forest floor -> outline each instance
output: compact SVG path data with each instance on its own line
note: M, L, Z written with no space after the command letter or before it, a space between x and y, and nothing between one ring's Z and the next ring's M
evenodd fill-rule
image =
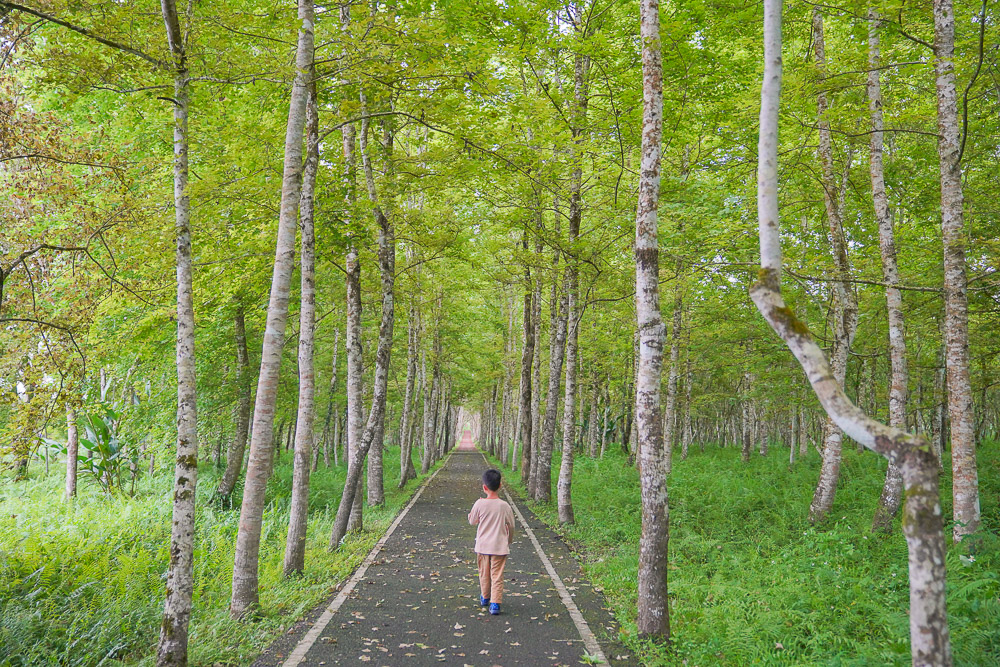
M457 449L408 510L352 589L333 598L331 609L340 604L332 615L318 609L254 663L254 667L338 665L370 662L375 665L550 665L609 664L600 660L595 646L586 647L583 637L590 633L598 638L610 665L634 665L639 662L617 643L618 629L602 598L585 579L569 548L553 531L519 507L518 534L507 566L501 616L491 616L478 603L479 588L474 551L475 528L467 524L467 513L475 501L482 496L480 479L487 462L478 451ZM568 596L582 617L573 618L562 596ZM525 519L535 541L524 531ZM542 560L539 549L547 556L548 564ZM555 578L547 571L550 565L556 573Z
M788 448L772 446L766 458L755 452L749 464L741 464L739 448L692 447L687 461L675 451L669 483L670 507L669 581L672 649L641 642L635 637L636 579L641 513L637 472L615 444L602 460L576 455L572 490L576 525L560 527L555 504L524 503L575 547L588 578L602 591L615 611L624 645L647 666L823 665L832 666L909 665L907 549L897 519L892 535L872 534L869 527L885 476L885 462L869 452L860 453L845 443L843 466L833 512L827 523L813 528L806 518L821 463L816 451L788 466ZM995 667L1000 659L1000 442L983 441L978 448L983 523L979 534L961 545L952 545L948 552L948 614L956 666ZM952 515L949 451L941 478L942 507L946 519ZM518 473L504 476L520 494ZM558 453L553 464L553 490L560 465Z

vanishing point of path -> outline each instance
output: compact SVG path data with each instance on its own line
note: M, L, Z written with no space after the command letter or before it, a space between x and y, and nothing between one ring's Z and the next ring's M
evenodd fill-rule
M381 549L360 577L351 578L340 592L274 644L254 663L255 667L303 667L368 664L379 666L443 664L482 667L518 665L561 666L590 664L633 665L638 663L616 640L617 628L601 597L584 579L578 564L566 545L549 529L532 516L521 502L516 502L517 534L507 568L501 616L492 616L478 606L478 580L473 549L476 528L468 525L467 513L481 493L480 476L487 463L467 436L410 506ZM584 658L603 654L606 662ZM525 519L535 539L526 534Z

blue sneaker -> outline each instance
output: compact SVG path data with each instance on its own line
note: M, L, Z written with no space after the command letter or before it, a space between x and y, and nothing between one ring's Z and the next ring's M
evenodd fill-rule
M500 615L500 603L490 603L489 608L489 613L492 615Z
M485 607L489 605L490 603L490 599L482 596L480 596L480 605L481 607Z

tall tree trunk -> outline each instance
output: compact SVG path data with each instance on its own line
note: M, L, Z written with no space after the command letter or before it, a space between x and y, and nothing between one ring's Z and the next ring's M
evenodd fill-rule
M315 315L315 267L314 198L316 178L319 162L319 122L315 80L315 66L310 62L309 98L307 105L307 154L305 162L300 207L301 244L300 293L300 323L298 357L298 375L299 379L298 406L289 524L283 567L285 577L304 571L305 547L308 512L308 498L314 431L315 404L314 349Z
M752 449L752 403L749 396L751 388L752 379L752 375L748 370L744 372L744 389L745 395L742 401L741 408L741 428L740 432L741 438L741 459L744 464L749 462Z
M550 336L550 355L548 387L542 433L533 472L531 494L536 502L549 502L551 498L551 460L554 446L559 397L559 391L567 334L568 292L563 288L560 296L558 310L556 316L551 324L552 332Z
M531 472L538 457L539 442L541 437L541 356L542 347L541 340L541 273L536 273L533 287L532 304L532 320L533 342L531 419L531 430L530 449L524 452L530 456L522 461L521 480L523 485L528 486L531 478ZM543 248L541 234L543 227L540 199L539 199L536 216L536 233L535 253L538 258L540 267Z
M65 496L68 501L77 496L77 477L79 440L78 433L77 418L75 409L70 406L67 410L67 454L65 488Z
M395 264L395 240L385 204L380 202L376 188L371 156L368 148L369 120L365 94L361 92L361 103L364 116L360 138L361 154L368 195L373 207L375 222L379 229L378 248L383 291L383 298L392 298ZM368 461L368 506L380 506L385 501L383 471L384 433L386 404L384 395L380 403L373 403L377 422L374 438L369 448ZM386 128L383 150L387 166L387 174L391 179L392 167L392 132Z
M977 531L980 523L980 503L975 448L973 401L969 364L968 307L966 261L961 163L964 138L960 138L954 66L954 45L955 23L952 0L934 0L936 89L938 122L938 148L940 180L943 250L945 317L945 337L949 420L950 424L953 484L953 536L956 542Z
M830 125L827 115L828 106L826 94L822 89L817 96L819 139L818 153L822 169L822 182L828 229L835 267L836 281L832 283L834 297L833 320L833 342L830 363L836 380L843 386L845 381L849 353L858 322L858 306L853 290L849 283L851 270L841 219L841 203L838 199L838 186L834 175L833 154ZM843 433L832 419L828 417L824 431L823 459L819 479L809 511L809 518L812 523L822 522L830 512L839 478ZM812 18L813 39L816 65L823 85L825 85L826 65L823 17L819 7L814 7Z
M192 607L196 488L197 478L197 410L193 292L193 272L189 198L188 193L188 132L189 82L184 40L174 0L161 0L161 8L174 67L174 87L173 172L176 248L177 316L176 363L177 373L177 434L170 552L164 609L157 653L157 667L187 665L188 631Z
M798 360L825 410L849 436L897 464L902 473L906 490L903 523L909 554L911 656L914 665L950 666L951 654L945 604L945 548L937 481L937 464L925 439L873 421L852 404L835 378L822 351L813 340L808 329L785 304L781 292L781 256L778 186L778 127L781 80L781 0L764 0L764 72L761 99L758 169L758 207L761 267L759 280L751 289L751 296L761 314Z
M340 335L340 331L338 327L334 332L334 341L332 359L332 372L328 395L328 400L323 432L324 453L324 461L326 468L330 467L329 451L331 439L333 441L334 455L336 460L337 432L339 425L339 410L336 411L336 420L334 420L335 410L335 398L338 382L338 359Z
M530 468L532 444L532 366L534 358L534 348L535 340L533 314L533 289L530 269L526 264L525 273L525 287L522 317L523 324L521 366L520 373L517 435L521 442L521 458L518 462L516 445L511 457L511 467L516 472L520 463ZM525 230L521 247L527 254L528 246L528 234Z
M688 343L686 353L685 388L685 397L684 401L685 407L683 422L682 443L682 460L687 458L693 434L692 427L692 357L690 345L690 325L687 333ZM702 449L704 449L704 440L702 440Z
M400 472L398 488L402 489L408 481L416 477L412 459L412 424L414 420L414 394L417 371L417 351L418 347L416 305L411 302L408 313L407 369L406 384L402 411L400 431ZM413 301L420 297L414 296Z
M271 289L261 359L247 472L240 518L240 529L237 534L230 613L235 618L241 618L258 605L258 560L266 486L272 470L271 439L284 337L287 321L290 283L293 271L297 219L301 193L302 169L302 151L308 93L309 73L313 60L313 0L299 0L298 18L300 22L296 59L296 75L292 91L286 132L281 204Z
M395 239L392 221L376 194L371 166L363 142L362 150L368 191L376 221L379 227L378 251L381 279L382 309L376 358L371 408L360 439L356 440L349 459L347 474L331 537L331 548L337 548L348 531L361 529L360 516L360 482L364 466L364 460L376 438L384 435L384 419L393 333L394 313ZM349 282L349 300L348 321L351 326L352 296L357 329L357 352L360 352L360 289L353 296ZM362 128L362 141L366 143L368 116L366 111ZM362 370L358 353L357 358L358 385L360 390L360 374ZM360 276L355 282L356 288L360 288ZM350 370L351 356L349 352L348 359Z
M901 291L898 287L899 279L892 219L888 204L883 169L883 116L880 83L880 42L879 33L881 22L878 12L871 8L868 13L869 65L867 92L872 129L869 140L870 150L870 175L875 213L878 226L883 278L886 284L886 295L889 330L889 347L891 374L889 393L889 425L904 431L906 427L906 410L908 378ZM889 461L884 487L873 520L872 529L889 532L902 499L902 478L898 467Z
M215 494L217 499L231 503L231 496L242 469L252 409L252 378L250 366L245 323L245 311L241 302L237 307L234 319L234 336L236 345L238 398L237 419L235 434L227 453L226 467L219 481Z
M577 54L575 58L574 77L574 96L575 100L574 123L571 131L573 138L573 166L571 174L569 210L569 242L570 254L567 258L566 272L567 318L562 455L557 486L557 504L560 523L569 524L574 522L571 492L576 426L574 415L577 398L578 342L579 325L583 315L579 294L579 265L575 246L578 242L583 212L582 190L583 180L583 144L585 137L589 91L589 76L590 60L588 56ZM583 28L583 8L575 4L578 14L574 23L584 40L588 32Z
M637 628L640 636L668 641L670 636L667 588L667 554L669 523L665 449L660 416L660 393L665 327L660 314L659 289L658 199L659 195L662 128L662 71L658 0L640 0L640 33L642 44L643 93L644 103L639 190L636 221L635 253L636 263L636 316L640 341L636 377L635 410L642 511L642 530L639 543Z

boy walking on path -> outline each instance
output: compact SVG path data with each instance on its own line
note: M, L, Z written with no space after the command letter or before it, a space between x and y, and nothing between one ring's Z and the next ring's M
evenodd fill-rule
M475 550L477 554L478 567L481 590L480 606L489 606L490 615L499 615L503 592L503 577L509 550L509 546L514 534L514 516L510 505L498 496L501 483L501 473L493 468L485 472L482 477L483 487L486 497L477 500L469 514L468 518L471 525L478 525Z

